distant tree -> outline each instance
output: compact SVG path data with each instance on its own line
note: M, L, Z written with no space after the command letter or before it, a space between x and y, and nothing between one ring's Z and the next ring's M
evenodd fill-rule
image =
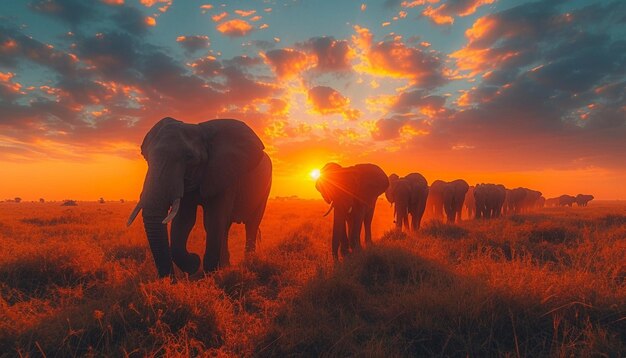
M101 197L98 202L101 204L105 204L105 200Z
M44 198L40 198L39 201L40 203L44 203L45 201L45 199Z
M14 202L19 203L23 200L22 199L21 197L15 197L14 200Z
M126 201L124 199L120 199L120 203L124 203Z

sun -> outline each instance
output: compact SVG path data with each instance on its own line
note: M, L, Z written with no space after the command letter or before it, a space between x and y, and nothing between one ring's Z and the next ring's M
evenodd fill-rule
M314 180L317 180L320 176L321 174L319 169L314 169L309 173L310 177Z

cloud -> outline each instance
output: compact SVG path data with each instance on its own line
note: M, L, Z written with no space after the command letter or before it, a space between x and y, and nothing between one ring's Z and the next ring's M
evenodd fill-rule
M268 51L262 55L267 64L271 66L276 74L281 79L288 79L294 77L309 67L309 59L306 53L293 49L288 48L284 49L280 49Z
M422 15L426 16L434 23L438 25L451 25L454 21L454 16L467 16L475 13L478 7L494 3L496 0L448 0L436 7L429 5L422 11Z
M256 13L256 10L235 10L234 12L238 15L244 17L248 17Z
M68 23L73 26L75 26L83 22L94 18L97 14L95 7L91 6L90 1L72 0L38 0L28 4L32 10Z
M324 72L331 71L347 71L351 69L351 61L354 56L353 50L350 47L348 42L344 40L336 40L332 37L316 37L309 40L300 46L314 55L316 59L316 63L315 68L320 71Z
M192 53L210 47L209 37L205 35L192 35L190 36L181 36L177 37L176 41L184 48L187 53Z
M235 19L227 21L217 25L216 29L221 33L227 36L232 37L242 37L247 35L253 31L253 27L247 21L239 19Z
M342 114L346 119L355 120L359 118L361 114L359 111L350 108L350 100L337 91L330 87L324 86L316 86L308 90L308 101L312 108L315 112L323 115L338 114Z
M212 20L215 22L219 22L228 16L228 13L226 12L221 12L223 13L216 14L211 16Z
M115 10L117 10L111 17L117 24L120 28L125 30L130 33L137 35L141 35L146 33L149 27L154 26L156 22L152 23L145 20L147 19L142 12L135 8L130 6L120 6Z
M432 50L426 50L420 47L409 47L397 37L389 40L373 43L373 34L367 29L355 25L356 34L353 38L353 42L360 50L362 54L362 63L358 66L358 70L377 76L409 80L412 85L424 88L434 88L442 85L448 81L444 73L444 60L439 53Z
M415 136L423 136L428 134L430 129L428 122L423 119L417 118L413 115L409 114L404 114L402 115L395 115L390 117L377 120L374 127L371 132L371 135L374 140L380 141L397 139L405 136L404 140L409 139Z

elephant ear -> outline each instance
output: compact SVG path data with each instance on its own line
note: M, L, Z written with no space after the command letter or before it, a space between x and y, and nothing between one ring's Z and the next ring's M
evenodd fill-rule
M201 195L206 198L222 192L230 186L237 184L241 178L254 169L262 159L264 147L263 143L250 127L243 122L232 119L219 119L205 122L200 124L203 134L208 156L206 170L200 189Z
M147 160L147 156L149 149L155 141L159 134L162 129L170 125L184 123L180 121L170 117L166 117L157 122L148 132L145 137L141 145L141 153Z

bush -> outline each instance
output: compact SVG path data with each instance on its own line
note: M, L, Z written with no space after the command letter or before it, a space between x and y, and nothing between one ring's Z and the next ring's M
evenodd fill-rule
M438 220L432 220L424 225L423 232L427 235L437 238L446 239L453 239L455 240L467 236L468 232L467 230L457 225L444 223Z

